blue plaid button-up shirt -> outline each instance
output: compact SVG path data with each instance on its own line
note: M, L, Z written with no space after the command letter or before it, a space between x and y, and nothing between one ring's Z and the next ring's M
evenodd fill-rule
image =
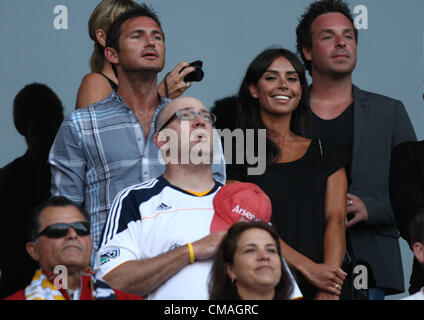
M93 240L94 251L97 251L102 231L111 205L115 197L122 189L164 174L165 166L158 161L158 149L153 141L154 131L154 123L158 113L170 100L163 97L154 115L146 142L141 124L133 111L125 105L120 96L113 92L109 97L85 108L76 110L64 120L57 134L49 156L52 175L52 184L51 191L52 195L61 195L67 197L76 203L84 206L91 216L91 233ZM215 180L225 184L225 163L221 145L219 144L221 163L212 165Z

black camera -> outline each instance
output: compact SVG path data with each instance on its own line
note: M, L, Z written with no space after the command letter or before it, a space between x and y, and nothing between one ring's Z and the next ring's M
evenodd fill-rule
M189 65L195 67L196 70L186 75L184 79L184 82L195 82L193 81L199 82L203 79L204 75L204 73L202 69L203 63L202 61L198 60L191 63ZM185 67L181 69L180 72L181 73L186 67Z

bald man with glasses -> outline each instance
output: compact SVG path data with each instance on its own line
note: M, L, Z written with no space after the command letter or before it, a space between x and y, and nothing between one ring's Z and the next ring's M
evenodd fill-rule
M152 299L168 300L177 299L208 299L207 281L211 265L211 261L225 232L210 233L210 225L214 213L213 198L222 185L213 178L211 163L213 158L214 124L215 118L198 99L187 97L182 97L172 101L158 114L154 140L166 164L165 173L159 177L125 189L118 194L113 203L104 231L95 266L96 273L113 286Z

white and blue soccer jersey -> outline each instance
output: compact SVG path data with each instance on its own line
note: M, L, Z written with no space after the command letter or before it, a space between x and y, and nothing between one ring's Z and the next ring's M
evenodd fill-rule
M215 187L205 195L201 196L194 195L170 184L166 179L161 176L138 185L127 188L120 192L115 199L106 223L95 265L95 271L102 277L125 262L132 260L139 260L152 258L172 250L179 246L183 246L190 242L194 242L210 234L210 227L214 212L213 205L213 198L222 185L216 181ZM186 266L148 296L148 299L161 299L165 300L180 299L208 299L208 278L212 263L212 259L201 261Z
M213 205L213 198L222 185L217 182L212 190L202 196L196 196L171 184L162 176L141 184L126 188L118 194L114 201L104 229L101 243L95 263L95 271L97 276L103 277L108 273L128 261L152 258L181 246L194 242L210 234L210 227L214 212ZM195 300L209 300L208 287L209 275L213 261L210 259L187 265L153 292L149 293L148 299L172 300L182 300L186 299ZM291 299L302 298L300 290L284 260L284 265L289 271L294 288Z

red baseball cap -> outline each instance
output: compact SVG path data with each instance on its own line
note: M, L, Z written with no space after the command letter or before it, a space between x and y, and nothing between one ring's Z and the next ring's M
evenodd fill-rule
M269 222L271 218L272 210L271 202L269 198L260 187L253 183L241 182L236 182L224 186L218 191L213 200L213 203L215 212L211 223L210 232L212 233L218 231L226 231L235 223L241 221L259 221Z

